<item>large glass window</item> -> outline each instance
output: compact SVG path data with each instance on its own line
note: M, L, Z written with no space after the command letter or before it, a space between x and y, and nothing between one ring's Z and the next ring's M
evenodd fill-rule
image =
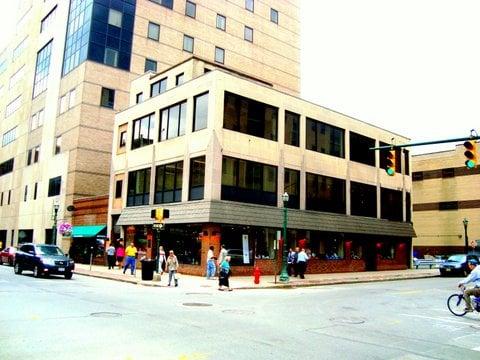
M396 221L403 221L403 208L402 191L393 190L391 189L381 188L381 218Z
M166 91L167 82L167 78L164 78L150 85L150 96L153 97L158 95Z
M360 216L375 217L377 216L377 204L376 187L374 186L356 182L351 181L350 185L351 191L351 214Z
M300 115L287 111L285 113L285 144L299 147L299 139L300 119Z
M287 203L287 207L292 208L300 208L300 171L285 168L284 181L284 192L287 192L289 196L289 200Z
M189 200L200 200L204 198L204 193L205 171L205 156L194 158L190 160L190 183L189 196Z
M161 240L165 249L169 249L174 250L180 264L187 264L198 265L202 263L203 259L201 251L202 245L202 225L184 225L170 224L162 231Z
M120 28L122 25L122 14L121 12L111 8L109 9L108 20L108 24L111 25L115 26Z
M193 127L193 131L201 130L207 127L208 115L208 92L203 94L199 95L194 98L194 112Z
M306 210L312 210L339 213L345 214L346 210L346 185L345 180L316 174L307 173L306 178Z
M174 105L165 109L161 110L160 141L162 141L184 135L185 134L186 114L186 100L184 102Z
M343 158L345 157L344 148L344 130L342 129L322 122L307 118L306 125L306 149L315 151L326 154Z
M37 54L34 83L33 90L33 96L34 98L47 89L47 85L48 79L50 62L51 54L52 41L51 41L43 47Z
M49 179L48 197L50 197L60 195L61 189L61 176L60 176L53 178Z
M159 39L160 31L160 27L158 24L151 22L149 22L148 27L148 38L154 40L158 41Z
M183 161L173 163L164 165L160 165L156 167L155 188L155 196L154 203L158 204L161 203L181 202L183 170Z
M12 158L2 163L0 163L0 176L2 176L4 175L12 172L14 167L14 158Z
M221 198L224 200L230 200L242 202L253 203L275 206L277 205L277 168L273 166L245 160L228 157L224 156L222 164L222 181Z
M151 169L149 168L139 170L130 172L128 176L127 201L127 206L132 206L149 205L149 195L150 183Z
M104 64L116 67L118 66L118 58L119 54L118 51L110 48L105 48L104 60Z
M133 121L132 147L132 150L138 148L152 144L153 144L154 138L153 130L154 126L154 113Z
M373 166L375 166L375 151L369 149L375 146L375 140L371 138L358 134L354 132L350 132L350 160Z
M224 128L264 138L270 140L277 141L277 132L278 108L250 99L231 93L225 91L224 104Z

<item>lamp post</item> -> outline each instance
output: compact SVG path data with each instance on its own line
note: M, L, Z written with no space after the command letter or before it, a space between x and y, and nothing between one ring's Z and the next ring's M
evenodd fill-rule
M288 222L287 213L288 209L287 208L287 204L289 200L289 196L287 192L282 195L283 207L283 234L282 239L283 237L282 260L282 269L280 275L279 280L283 282L289 282L289 276L287 270L287 220Z
M59 204L57 199L55 199L53 205L53 217L52 236L52 244L56 245L57 235L57 219L59 207Z
M463 221L465 236L465 254L468 254L468 235L467 231L468 225L468 219L466 218L464 218Z

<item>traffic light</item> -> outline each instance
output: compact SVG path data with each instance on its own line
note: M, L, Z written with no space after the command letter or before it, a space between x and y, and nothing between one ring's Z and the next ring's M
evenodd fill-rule
M395 159L396 154L396 150L392 148L393 149L390 149L386 155L387 159L386 160L386 167L385 169L388 175L391 176L395 175L396 170L395 166L396 162L396 157Z
M161 222L165 219L169 218L169 210L167 209L162 208L159 208L151 210L151 218L155 219L157 221Z
M475 140L469 140L464 142L464 146L466 150L464 154L466 158L465 164L468 169L472 169L476 167L477 165L478 152L477 151L477 144Z

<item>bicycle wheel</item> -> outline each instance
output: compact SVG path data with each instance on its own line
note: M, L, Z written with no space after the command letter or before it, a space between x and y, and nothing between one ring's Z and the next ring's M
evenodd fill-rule
M447 303L447 305L450 312L456 316L464 316L467 312L465 311L466 305L465 301L462 295L460 294L453 294L448 298Z

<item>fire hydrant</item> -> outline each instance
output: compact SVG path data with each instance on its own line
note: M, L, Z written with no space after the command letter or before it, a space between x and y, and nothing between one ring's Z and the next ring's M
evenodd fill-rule
M254 284L259 284L260 282L260 277L261 273L259 267L257 266L255 266L253 274L254 276Z

